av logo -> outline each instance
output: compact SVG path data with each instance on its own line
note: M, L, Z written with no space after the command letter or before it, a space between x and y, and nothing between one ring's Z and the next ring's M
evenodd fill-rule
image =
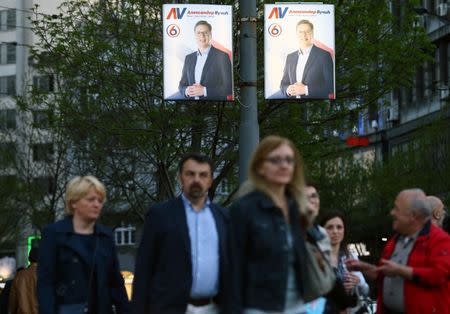
M171 8L166 18L167 19L173 18L174 19L182 19L185 13L187 8Z
M170 24L166 29L166 32L168 36L173 38L178 36L180 33L180 29L178 25L174 24Z
M277 37L281 34L282 30L282 27L278 24L274 23L275 24L271 24L268 29L269 35L273 37Z
M269 15L269 19L273 18L275 16L276 19L280 19L284 18L287 12L289 7L285 7L284 9L280 7L274 7L270 13Z

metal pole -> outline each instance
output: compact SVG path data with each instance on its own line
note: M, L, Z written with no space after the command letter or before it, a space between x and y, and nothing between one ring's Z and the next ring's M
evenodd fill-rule
M248 167L251 156L257 145L259 140L259 130L257 108L257 63L256 58L257 52L256 29L256 0L240 0L239 4L241 19L240 48L240 72L241 80L240 84L241 98L240 117L239 140L239 179L240 183L244 182L247 178Z

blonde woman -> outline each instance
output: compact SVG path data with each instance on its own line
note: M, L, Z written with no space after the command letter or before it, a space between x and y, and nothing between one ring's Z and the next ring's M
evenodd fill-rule
M106 198L106 191L104 185L96 178L92 176L74 177L68 184L66 189L65 210L68 215L65 219L49 225L44 229L40 245L38 269L38 292L39 312L45 314L56 314L75 313L80 310L84 313L97 314L112 314L115 307L115 313L129 313L129 307L123 279L119 271L119 266L112 232L109 228L97 223L99 217Z
M246 194L236 201L230 209L234 251L233 253L235 269L235 312L249 314L272 313L299 313L303 311L301 268L305 250L305 244L303 238L304 228L301 224L299 205L304 184L302 162L299 152L290 140L276 136L268 136L260 142L251 160L249 168L249 183L245 186Z

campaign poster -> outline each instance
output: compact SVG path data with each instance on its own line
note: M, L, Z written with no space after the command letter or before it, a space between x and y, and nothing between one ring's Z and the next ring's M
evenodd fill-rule
M265 5L264 45L265 87L265 99L303 100L316 99L335 99L335 24L334 5L320 4L277 4Z
M226 5L166 4L163 7L164 96L164 100L179 100L230 101L234 100L233 85L233 57L232 34L232 6Z

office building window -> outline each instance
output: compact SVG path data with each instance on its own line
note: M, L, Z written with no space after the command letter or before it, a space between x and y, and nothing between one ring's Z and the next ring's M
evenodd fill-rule
M1 10L0 13L0 31L5 31L12 30L16 28L16 10L14 9L9 9L7 10Z
M6 57L7 55L6 62L8 64L12 64L16 63L16 45L14 44L6 44Z
M40 195L54 194L56 187L54 179L51 177L37 177L33 179L33 190L37 192Z
M0 96L5 95L13 96L16 95L16 76L14 75L12 76L6 76L0 77Z
M135 244L135 240L136 234L135 236L136 228L133 226L129 225L126 227L124 226L116 228L114 232L115 234L115 239L116 245L121 245L119 246L128 245L133 245Z
M6 20L7 28L8 30L12 30L16 28L16 10L14 9L11 9L7 10L7 15Z
M15 64L16 60L16 45L13 43L3 43L1 44L0 45L0 64Z
M54 80L52 75L44 75L40 76L34 76L33 79L33 88L38 90L41 92L53 92L54 90Z
M16 128L16 110L12 109L2 109L4 110L0 110L0 130L11 130Z
M36 144L32 145L33 155L33 161L39 162L42 161L50 161L53 156L54 152L53 148L53 144L49 143L51 144Z
M34 110L33 113L33 127L41 129L47 129L51 126L52 120L52 116L50 111L48 110Z
M16 147L15 143L0 143L0 168L4 169L15 165L16 159Z

